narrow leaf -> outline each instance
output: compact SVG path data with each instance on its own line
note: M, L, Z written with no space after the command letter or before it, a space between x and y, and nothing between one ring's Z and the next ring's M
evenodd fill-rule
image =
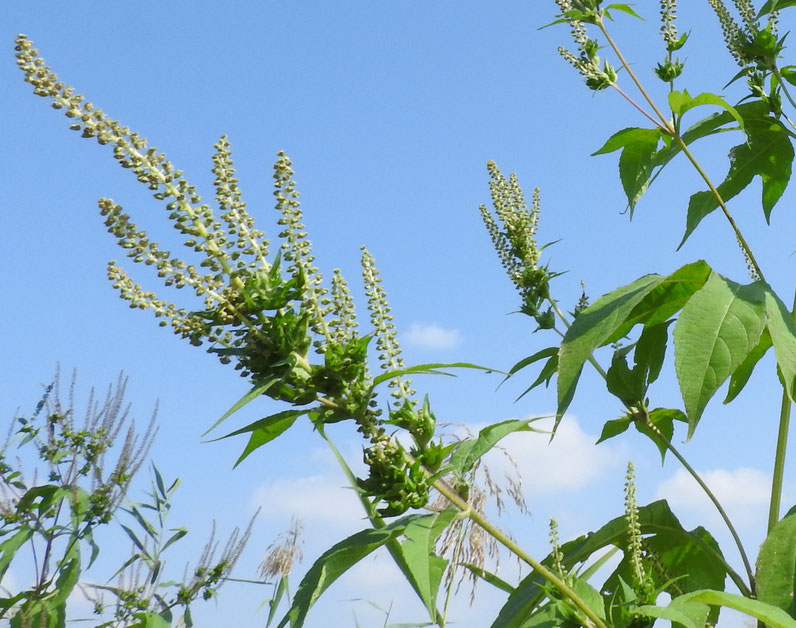
M764 622L768 628L796 628L796 621L784 611L762 601L727 592L714 590L704 590L688 593L675 599L682 599L682 602L693 601L715 606L721 606L734 609Z
M264 393L280 379L276 377L272 377L264 381L256 383L254 387L242 397L207 430L201 436L205 436L230 416L255 399Z
M481 567L480 567L471 563L462 562L459 566L466 568L473 574L499 589L510 594L514 591L514 586L512 585L495 574L487 571Z
M470 471L477 461L504 437L517 431L527 431L542 432L530 427L529 424L543 417L537 417L528 419L514 419L501 422L483 428L475 439L468 439L461 441L451 456L449 463L454 473L462 475Z
M281 621L278 628L283 628L289 624L293 628L301 628L311 607L324 591L340 576L366 556L403 532L407 525L417 518L423 517L423 515L413 515L399 519L380 529L367 529L359 532L336 544L319 557L306 574L296 591L291 608Z
M482 370L488 373L495 372L502 373L498 370L469 363L458 362L456 363L436 363L416 365L401 369L389 371L381 374L373 379L373 385L375 386L385 381L406 375L420 374L455 376L456 375L439 370L443 368L465 368Z
M244 433L251 432L250 439L242 453L235 463L235 468L254 451L281 435L294 424L297 418L313 410L306 408L298 410L286 410L261 419L222 437L226 438Z
M434 550L437 539L454 518L457 512L454 508L438 513L434 513L414 520L406 526L404 533L406 540L401 543L401 548L406 564L413 575L413 579L417 584L417 591L432 618L437 616L436 601L441 580L448 561L437 555Z

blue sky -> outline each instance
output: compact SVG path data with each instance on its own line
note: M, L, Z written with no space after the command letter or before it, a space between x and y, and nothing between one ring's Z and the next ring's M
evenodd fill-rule
M533 322L515 313L519 300L505 277L478 217L478 205L489 201L485 163L493 158L505 172L516 171L525 189L542 188L541 242L561 240L545 252L553 270L569 272L554 281L554 295L567 309L575 305L582 280L592 298L649 272L667 273L700 257L736 281L746 281L744 262L719 214L711 215L678 253L688 195L701 188L695 174L679 163L662 176L628 221L613 156L589 158L613 131L646 122L613 92L591 94L555 51L569 41L566 27L538 30L556 12L553 0L413 3L242 2L219 3L29 3L6 0L0 7L0 29L6 52L0 59L0 104L6 145L0 175L6 274L0 410L6 419L31 408L59 362L64 373L77 368L81 388L104 387L125 370L135 415L144 422L158 401L160 433L151 455L166 477L183 477L172 520L191 529L171 565L179 576L184 561L198 553L215 519L222 534L247 521L258 504L264 507L236 576L253 576L269 542L299 514L307 532L303 571L324 548L362 526L357 511L338 506L351 496L321 440L304 425L232 470L243 441L201 442L201 435L248 387L234 372L156 325L148 314L130 310L116 297L105 276L106 261L123 257L97 216L96 199L110 195L158 240L171 242L164 213L148 192L114 164L110 151L69 132L66 118L33 95L13 62L13 37L26 32L61 78L115 118L146 136L211 199L211 148L221 134L229 135L243 192L260 227L274 237L277 226L271 198L271 166L278 149L292 157L308 226L321 270L340 267L354 286L359 280L359 245L366 243L380 267L409 363L464 360L504 369L556 340L532 334ZM522 468L532 517L505 522L536 556L545 555L548 517L556 515L565 538L594 528L621 512L623 473L628 458L638 466L641 502L670 495L685 526L706 522L722 541L727 537L670 462L662 469L653 446L631 434L592 448L604 420L617 417L620 407L587 372L558 441L549 450L543 437L524 436L508 445ZM739 400L729 407L714 401L684 453L729 499L753 554L762 537L779 397L770 360L762 365ZM540 390L514 403L531 373L496 390L499 379L480 374L415 382L421 392L429 391L438 419L477 427L507 418L543 415L554 409L553 391ZM392 607L391 621L419 619L423 612L410 593L377 556L330 589L307 624L312 627L331 625L378 625L379 613L357 597ZM792 194L786 194L765 228L755 185L732 206L770 281L788 303L793 275ZM719 92L734 71L706 2L683 2L679 29L692 31L682 88ZM615 32L628 57L662 100L665 88L649 71L663 54L657 34L657 3L640 3L647 24L620 17ZM227 586L218 605L200 609L207 624L264 624L261 589ZM502 600L484 587L472 610L461 600L451 616L458 626L483 626ZM726 172L726 151L734 138L714 138L697 150L717 180ZM671 368L653 396L655 406L680 404ZM265 400L229 420L232 428L274 411ZM355 460L360 444L343 428L333 434ZM129 268L138 279L156 287L144 268ZM744 94L729 89L730 102Z

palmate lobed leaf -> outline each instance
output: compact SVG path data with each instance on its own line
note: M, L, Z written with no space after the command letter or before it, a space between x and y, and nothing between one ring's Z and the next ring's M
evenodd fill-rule
M790 180L794 151L791 139L792 135L779 121L772 117L746 119L747 141L731 149L729 155L730 167L725 179L716 189L725 203L738 194L749 185L756 176L760 176L762 180L762 206L766 220L769 221L772 209L781 197ZM692 195L688 207L685 232L678 249L682 246L704 217L719 207L718 198L710 191L701 191Z
M766 324L764 303L765 299L765 283L757 282L744 286L726 279L714 272L702 288L691 297L684 307L674 329L675 369L689 422L688 438L692 435L707 403L724 381L732 375L758 343Z

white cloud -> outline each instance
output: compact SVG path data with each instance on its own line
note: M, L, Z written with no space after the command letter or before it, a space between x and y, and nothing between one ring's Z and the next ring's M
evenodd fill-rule
M264 516L275 515L282 517L286 515L295 516L305 523L320 523L326 526L335 526L346 529L355 529L360 528L365 517L363 509L353 490L344 485L344 480L336 475L331 478L320 474L306 477L282 479L262 485L252 495L252 504L255 509L261 507Z
M745 525L761 521L767 512L766 505L769 499L771 483L770 475L756 469L748 468L738 468L733 470L717 469L699 473L734 522ZM718 517L716 509L694 479L683 469L679 469L674 475L660 483L657 490L657 498L666 498L675 511L680 508L698 512L702 516L717 521Z
M461 339L459 331L454 329L447 329L435 324L413 323L402 339L411 345L433 349L449 349L457 347L461 343Z
M526 496L535 496L554 493L563 490L573 490L581 488L595 481L608 469L620 463L622 458L617 447L610 444L594 445L599 436L590 434L581 429L575 417L565 415L558 428L555 438L550 442L549 433L517 432L501 440L500 445L516 462L523 481L523 490ZM491 451L485 459L493 470L510 471L511 464L500 451ZM533 423L531 427L543 430L552 430L553 422L552 416Z

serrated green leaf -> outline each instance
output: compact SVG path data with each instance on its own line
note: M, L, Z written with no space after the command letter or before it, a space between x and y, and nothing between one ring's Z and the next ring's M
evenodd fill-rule
M722 586L728 574L742 591L749 591L744 582L725 560L715 540L707 531L700 527L690 531L685 530L664 499L639 508L639 524L643 535L649 540L659 537L665 550L663 567L666 572L675 574L688 573L688 578L679 580L667 590L675 594L684 587L688 590ZM625 549L628 541L627 520L624 515L610 521L598 530L563 544L561 548L564 568L568 571L585 562L594 554L609 546ZM520 628L531 612L542 605L546 597L546 582L535 570L523 579L501 609L491 628ZM554 558L550 555L541 562L550 568ZM618 587L621 573L619 567L613 576Z
M716 94L708 93L703 93L692 98L686 89L681 92L677 91L670 92L668 100L671 108L674 114L681 116L694 107L706 105L714 105L723 108L739 125L743 130L745 123L739 112Z
M513 366L512 366L507 375L506 379L515 374L520 370L536 362L537 361L557 355L559 349L558 346L553 346L539 351L532 355L522 359Z
M619 163L620 178L631 210L631 215L636 204L647 188L648 182L654 166L653 158L657 151L657 147L661 137L661 131L657 129L635 128L627 128L616 133L597 151L593 155L605 154L622 148Z
M792 617L796 617L796 601L794 597L794 584L796 584L796 514L792 510L775 525L762 545L756 562L756 591L758 599L785 611Z
M730 167L726 178L716 189L725 203L738 194L749 185L756 176L760 176L762 183L762 206L766 220L770 221L770 213L774 206L782 195L790 180L794 151L789 133L779 121L773 118L757 118L747 120L746 128L747 142L732 148L729 153ZM689 203L685 232L678 249L682 246L704 217L719 207L718 200L711 191L702 191L692 195Z
M470 471L477 461L502 439L510 434L520 431L542 432L529 426L531 422L538 421L541 417L527 419L511 419L488 426L480 430L476 438L461 441L451 455L449 462L451 471L461 476Z
M640 324L647 326L654 326L665 322L682 309L688 299L704 285L711 273L710 266L703 259L683 266L665 278L636 305L624 321L606 341L606 343L613 343L628 334L635 325Z
M558 404L556 426L571 402L583 365L595 349L603 345L620 328L636 306L654 289L666 279L658 275L647 275L598 299L575 319L565 335L559 353L558 378L557 384L558 394Z
M675 368L689 422L688 439L692 435L708 402L723 383L741 364L758 343L765 325L764 298L764 284L757 282L743 286L712 273L705 285L689 299L678 320L674 330Z
M796 326L792 315L784 304L774 293L768 290L765 297L765 305L767 321L767 328L770 334L776 357L777 363L783 378L788 395L793 401L796 387Z

